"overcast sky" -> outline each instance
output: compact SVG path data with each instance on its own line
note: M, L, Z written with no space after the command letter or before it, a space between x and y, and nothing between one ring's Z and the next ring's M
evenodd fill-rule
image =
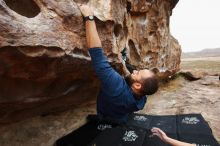
M170 29L172 34L179 42L182 48L183 53L184 52L189 52L198 51L207 48L220 48L220 0L179 0L178 4L176 6L173 10L173 13L171 17L170 24Z

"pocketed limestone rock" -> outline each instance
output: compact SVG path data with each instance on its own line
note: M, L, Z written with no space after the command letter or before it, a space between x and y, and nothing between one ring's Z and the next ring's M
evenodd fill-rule
M173 74L179 70L180 58L181 51L180 46L175 38L171 36L170 32L169 23L172 10L175 6L178 0L131 0L67 0L63 1L55 0L0 0L0 109L0 123L7 123L41 114L43 115L64 110L85 104L90 100L95 100L98 91L99 83L92 68L90 57L87 50L85 36L85 29L83 19L77 4L88 4L94 8L98 31L103 45L104 51L114 68L123 74L120 52L127 46L129 60L139 68L150 68L156 70L161 78L165 78Z

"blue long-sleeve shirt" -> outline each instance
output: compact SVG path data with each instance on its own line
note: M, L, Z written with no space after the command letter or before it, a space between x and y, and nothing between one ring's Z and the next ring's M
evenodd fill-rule
M142 97L140 100L136 100L135 96L133 94L131 89L127 84L123 77L116 72L110 65L106 57L103 52L103 48L90 48L89 51L92 61L93 66L97 75L101 82L101 88L99 94L97 98L97 111L98 115L115 120L119 122L126 122L128 115L129 114L135 111L137 111L143 108L146 102L146 96Z

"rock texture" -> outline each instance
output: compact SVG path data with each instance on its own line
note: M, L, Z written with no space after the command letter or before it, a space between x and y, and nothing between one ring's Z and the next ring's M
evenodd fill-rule
M107 56L114 67L123 74L120 51L126 46L128 49L128 56L131 63L141 68L153 68L158 71L159 76L165 78L179 70L180 58L181 51L178 42L170 35L169 26L169 19L178 0L92 0L67 0L63 1L55 0L0 0L0 109L0 124L16 121L22 118L26 118L35 115L47 115L48 113L60 111L75 107L91 100L95 100L99 84L92 69L89 55L86 49L84 23L77 4L87 3L95 9L95 13L98 30Z
M208 73L200 71L201 72L197 71L198 72L194 71L185 71L187 72L182 71L178 74L184 76L187 80L191 81L195 81L200 79L206 76Z

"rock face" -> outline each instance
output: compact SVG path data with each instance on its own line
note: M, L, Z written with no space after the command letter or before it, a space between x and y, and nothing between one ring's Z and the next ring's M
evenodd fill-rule
M63 1L55 0L0 0L0 108L1 124L15 121L19 119L41 114L44 115L50 113L64 110L85 104L90 100L95 100L97 93L99 84L92 68L89 55L86 50L85 31L83 19L77 4L87 3L95 9L96 22L105 53L116 70L123 74L120 52L126 47L128 51L128 57L131 63L141 68L153 68L158 71L158 75L163 78L173 74L179 70L180 58L181 51L178 42L170 35L169 26L169 19L178 0L92 0L67 0Z
M184 71L186 72L182 71L178 74L184 76L185 78L186 79L190 81L195 81L200 79L206 76L208 73L200 71L201 72L197 71L198 72L192 71Z

